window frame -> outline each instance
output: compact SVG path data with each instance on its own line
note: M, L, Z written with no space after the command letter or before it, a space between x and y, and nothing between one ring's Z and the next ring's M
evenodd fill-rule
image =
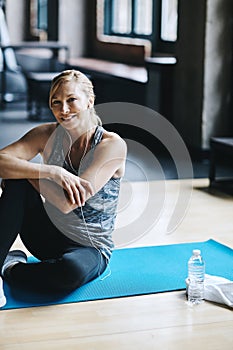
M58 40L58 18L59 0L47 0L47 11L46 9L47 15L47 27L48 28L44 29L39 28L39 0L31 0L28 2L29 18L29 28L28 30L30 39L31 38L36 38L40 40L45 41L54 40L54 41Z
M97 11L97 39L103 42L116 43L138 45L145 45L146 51L149 55L157 53L174 53L175 45L177 41L170 41L162 39L161 35L162 33L161 29L162 19L162 0L152 0L153 11L152 16L152 33L147 35L145 34L136 34L132 30L130 34L126 33L118 33L111 30L112 24L111 17L112 19L113 4L113 0L97 0L97 8L100 8ZM136 1L132 0L133 5L132 8L132 25L134 24L134 20L135 8ZM98 16L102 11L102 17L100 21ZM179 6L179 0L178 1Z

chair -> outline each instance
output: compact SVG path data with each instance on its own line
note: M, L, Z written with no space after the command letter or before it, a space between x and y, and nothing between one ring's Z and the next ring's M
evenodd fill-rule
M209 183L210 187L218 185L233 185L233 168L232 164L233 156L233 138L227 137L212 137L210 140L210 156L209 179ZM221 174L219 177L218 171L220 168L221 165Z
M11 102L15 100L22 99L22 95L25 99L27 92L27 84L25 76L17 62L15 54L13 49L10 45L10 40L7 26L4 13L2 8L0 6L0 93L1 99L0 103L2 108L5 108L7 102Z
M3 9L0 6L0 88L1 104L4 109L6 102L14 101L19 96L23 94L25 99L27 98L27 104L28 118L34 120L40 119L43 105L48 106L48 96L51 81L55 74L67 67L67 63L69 56L69 49L67 45L57 42L50 41L46 42L22 42L14 45L10 44L10 39ZM65 50L65 59L64 63L60 62L58 58L58 54L61 50ZM42 57L40 54L42 50L43 52Z
M67 67L67 62L69 55L69 50L68 46L57 42L48 41L50 42L26 42L15 45L13 47L16 52L17 61L18 61L25 75L27 82L28 91L27 100L28 119L39 120L42 116L42 110L44 106L48 107L48 98L51 81L56 74ZM61 63L58 58L58 53L60 50L64 50L66 54L64 63ZM41 51L43 52L41 58L40 55Z

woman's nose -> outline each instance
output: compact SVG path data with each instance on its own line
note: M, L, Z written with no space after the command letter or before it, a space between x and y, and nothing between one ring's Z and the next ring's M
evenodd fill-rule
M67 103L63 103L62 106L62 113L66 114L69 113L70 109L68 104Z

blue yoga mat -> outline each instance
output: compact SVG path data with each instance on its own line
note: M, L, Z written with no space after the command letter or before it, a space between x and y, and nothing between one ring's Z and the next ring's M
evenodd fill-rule
M185 279L187 276L187 263L193 249L201 249L204 258L206 263L206 273L224 277L233 280L233 250L213 240L209 240L204 242L175 244L171 245L142 247L134 248L118 249L114 250L110 263L110 268L105 271L103 275L76 290L70 294L64 297L57 297L54 295L47 296L38 294L34 294L10 289L6 282L4 285L7 303L3 309L8 309L50 305L68 303L87 301L121 297L141 295L172 291L185 289ZM36 261L31 256L28 261Z

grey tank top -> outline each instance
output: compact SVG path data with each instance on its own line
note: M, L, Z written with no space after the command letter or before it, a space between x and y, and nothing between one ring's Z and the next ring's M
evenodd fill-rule
M78 207L70 213L66 214L63 213L47 201L45 203L45 208L51 220L63 234L80 245L85 246L92 246L101 251L105 256L109 258L114 246L112 238L112 231L113 233L115 223L121 178L111 178L95 195L88 199L83 207ZM60 166L73 173L74 171L65 159L63 148L63 140L66 132L61 126L57 126L55 133L55 136L53 148L47 163ZM87 168L93 158L93 154L96 146L101 142L104 130L102 126L97 126L95 131L90 150L81 162L80 166L76 174L77 175L81 176L83 171Z

